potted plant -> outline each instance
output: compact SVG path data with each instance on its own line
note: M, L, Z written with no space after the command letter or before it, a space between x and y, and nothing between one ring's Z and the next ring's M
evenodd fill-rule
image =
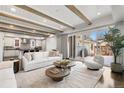
M119 57L122 51L121 51L123 47L124 49L124 35L121 35L120 30L114 27L115 28L110 28L109 26L109 30L108 33L105 34L104 37L105 35L104 41L109 43L108 44L108 45L111 49L113 53L114 59L114 61L111 65L111 70L114 72L122 72L123 68L121 64L117 62L117 57Z

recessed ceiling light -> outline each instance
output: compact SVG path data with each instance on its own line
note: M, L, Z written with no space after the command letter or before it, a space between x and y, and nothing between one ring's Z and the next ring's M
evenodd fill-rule
M10 28L14 28L14 26L13 25L9 25Z
M9 9L13 12L16 12L16 9L15 8L11 8Z
M97 15L101 15L101 13L99 12L97 12Z

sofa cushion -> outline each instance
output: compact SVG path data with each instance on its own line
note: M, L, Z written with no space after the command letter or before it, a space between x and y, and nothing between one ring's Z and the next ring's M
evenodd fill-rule
M45 62L50 60L47 58L41 58L43 59L39 59L31 61L30 63L40 63Z
M34 64L38 61L33 60L27 63L28 64L33 64L34 62Z
M49 60L53 60L57 61L58 59L58 61L62 59L61 58L56 56L57 57L48 57Z
M37 60L42 60L43 58L47 58L49 56L49 52L35 52L33 55L33 59L35 60L39 59Z
M49 56L49 52L43 52L43 57L48 57Z
M35 60L43 58L43 53L41 52L35 52L33 55L33 59Z
M47 58L43 58L41 59L33 60L27 63L28 64L34 64L41 63L49 61L49 59Z

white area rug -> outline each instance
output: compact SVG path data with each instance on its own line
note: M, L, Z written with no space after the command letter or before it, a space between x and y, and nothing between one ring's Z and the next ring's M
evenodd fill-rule
M20 72L16 74L16 77L18 88L91 88L95 87L98 81L102 75L104 70L102 69L97 71L93 71L86 68L86 67L83 63L79 62L78 63L77 61L76 66L72 67L70 74L71 75L69 75L63 79L63 81L58 82L54 81L50 78L45 75L45 70L50 67L41 68L36 70L35 70L27 72L20 71Z

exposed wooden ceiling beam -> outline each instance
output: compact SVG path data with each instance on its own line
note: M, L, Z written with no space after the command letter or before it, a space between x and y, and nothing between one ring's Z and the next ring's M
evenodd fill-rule
M25 33L25 34L22 32L17 32L17 30L11 30L3 28L0 27L0 32L5 32L17 34L27 35L40 37L45 37L41 35L37 35L29 33Z
M6 30L11 33L11 32L16 33L22 33L24 35L25 34L38 36L48 37L50 35L46 35L39 33L34 33L24 30L12 28L4 27L0 26L0 29L3 30L3 33L5 29Z
M84 14L73 5L65 5L66 7L79 17L89 25L93 24L92 23Z
M20 17L14 16L7 13L0 12L0 16L2 16L12 19L20 21L31 24L42 27L56 31L63 32L63 31L50 27L42 25L38 23L27 20Z
M18 31L14 30L13 31L8 29L2 28L0 26L0 32L6 32L11 33L24 35L24 34L24 33L19 33L21 32L17 33L17 32ZM25 35L35 36L40 37L41 37L41 35L38 35L26 33L25 34ZM42 36L42 37L43 37L44 36Z
M74 27L70 26L70 25L59 20L49 16L50 15L47 15L34 9L25 5L14 5L17 7L25 10L31 13L38 15L38 16L43 17L54 22L64 26L68 27L72 29L74 29Z
M0 24L4 24L9 26L10 25L14 25L12 26L24 29L27 29L31 31L36 30L38 32L44 34L42 33L46 34L49 33L54 34L56 34L52 32L48 32L36 29L28 27L21 26L17 25L10 23L12 24L4 22L0 22Z

